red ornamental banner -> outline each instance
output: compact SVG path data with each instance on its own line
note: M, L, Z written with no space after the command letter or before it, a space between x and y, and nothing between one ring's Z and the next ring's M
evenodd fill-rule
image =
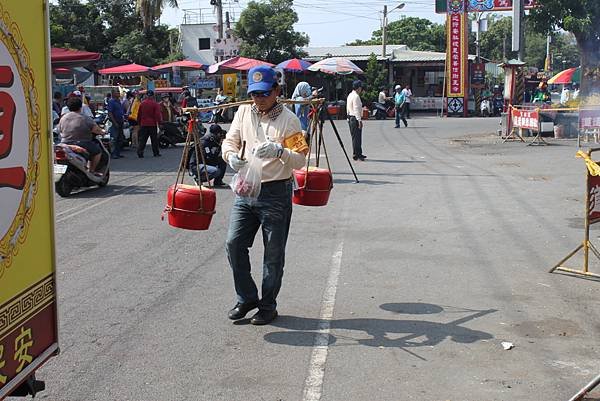
M538 132L539 128L539 112L536 110L521 110L512 108L511 114L513 125L514 127L533 130Z
M466 89L466 81L468 73L467 66L468 61L467 36L467 14L465 11L465 0L448 0L447 27L448 30L447 35L447 93L448 97L464 97Z

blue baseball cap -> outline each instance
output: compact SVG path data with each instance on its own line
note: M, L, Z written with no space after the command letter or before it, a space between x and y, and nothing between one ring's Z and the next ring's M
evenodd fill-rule
M248 75L248 88L247 93L249 94L256 91L268 91L272 89L274 84L278 82L277 77L277 72L272 68L268 66L258 66L249 70Z

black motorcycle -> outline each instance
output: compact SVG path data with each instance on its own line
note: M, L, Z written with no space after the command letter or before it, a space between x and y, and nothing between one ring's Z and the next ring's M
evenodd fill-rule
M163 122L160 128L158 136L159 147L165 149L171 146L175 147L178 143L185 143L186 139L186 131L184 131L185 124L178 122Z

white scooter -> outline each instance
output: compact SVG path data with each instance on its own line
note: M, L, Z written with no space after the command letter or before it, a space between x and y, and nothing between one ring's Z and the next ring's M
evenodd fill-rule
M90 172L87 166L89 158L88 152L83 148L76 145L60 143L54 146L54 153L55 157L54 168L55 191L62 197L68 197L74 189L95 186L103 187L108 184L110 173L110 154L100 139L100 135L94 139L101 148L101 157L96 169L98 174Z
M491 104L489 98L486 98L481 101L480 108L480 115L483 117L488 117L492 115Z

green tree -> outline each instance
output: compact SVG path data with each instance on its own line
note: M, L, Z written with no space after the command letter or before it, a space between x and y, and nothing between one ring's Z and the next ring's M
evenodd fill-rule
M241 14L235 28L236 36L242 40L240 51L241 56L265 60L276 64L287 59L301 57L305 55L299 48L308 44L309 40L307 34L296 32L292 25L298 21L297 13L293 9L293 0L266 0L264 1L250 1L245 9Z
M493 15L488 18L488 31L481 33L480 40L480 55L495 62L500 62L517 57L517 53L511 51L512 35L512 17L500 17ZM528 17L525 27L525 62L529 65L543 70L546 56L546 35L535 31L532 22ZM571 35L563 32L554 32L552 39L552 43L551 50L552 54L557 54L561 55L561 60L565 60L565 66L570 67L578 64L578 49L572 44Z
M365 105L370 105L372 102L377 101L380 88L386 86L387 78L387 74L386 70L378 61L376 55L372 53L369 58L365 72L366 89L361 97L365 100Z
M175 28L171 30L165 25L154 26L154 27L146 33L139 29L134 30L123 36L118 37L112 48L112 52L117 58L124 59L140 64L150 66L179 59L180 54L173 54L170 48L169 36L177 32Z
M159 19L162 13L165 3L173 7L178 7L177 0L136 0L136 9L141 17L142 19L144 33L148 33L153 26L155 22Z
M50 19L51 41L53 46L93 51L102 53L104 61L115 59L124 59L148 65L157 64L165 60L170 61L183 58L181 52L173 45L178 42L178 29L169 29L166 25L152 26L144 33L141 17L136 13L134 1L130 0L88 0L84 2L80 0L58 0L57 4L50 4Z
M434 23L427 19L415 17L402 17L401 19L392 22L387 25L387 44L406 44L411 50L424 51L438 51L445 52L446 37L445 26L441 24ZM357 40L347 45L373 45L382 43L382 30L373 31L371 39L366 41Z
M581 55L581 64L583 72L581 91L583 97L597 88L600 92L600 0L538 0L539 6L532 10L530 15L535 29L542 34L560 29L570 32L574 35Z
M57 4L50 4L50 25L51 41L53 46L98 52L105 52L107 39L105 35L105 28L99 11L93 4L87 3L83 3L79 0L58 0Z

